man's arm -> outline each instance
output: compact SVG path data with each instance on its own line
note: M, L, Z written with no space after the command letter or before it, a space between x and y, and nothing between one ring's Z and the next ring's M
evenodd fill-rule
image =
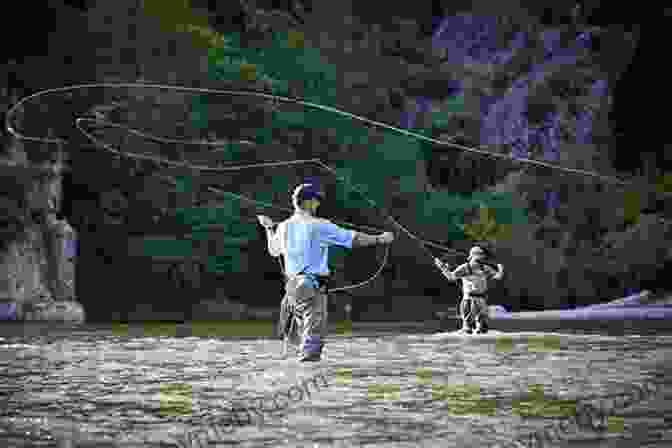
M389 240L384 235L386 234L376 235L370 235L360 232L356 232L353 241L352 248L363 247L380 244L386 244Z
M316 235L320 243L328 245L336 245L348 248L364 247L379 244L389 244L394 240L394 236L390 231L379 235L370 235L352 230L347 230L336 225L327 220L320 220L316 227Z
M266 230L268 243L268 251L272 257L277 257L282 255L279 242L279 233L269 226Z
M281 250L280 245L278 240L279 236L277 231L274 229L275 225L271 219L267 217L263 216L259 216L258 218L261 225L265 228L267 237L268 247L269 254L273 257L277 257L281 255Z

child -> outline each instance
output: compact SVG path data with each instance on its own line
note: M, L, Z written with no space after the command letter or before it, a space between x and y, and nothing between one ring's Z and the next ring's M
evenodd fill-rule
M487 300L488 280L492 279L499 280L503 275L503 266L499 263L497 272L488 265L483 263L486 254L482 248L475 246L470 251L467 262L457 267L452 273L446 264L435 257L435 263L450 282L462 278L463 288L463 296L460 306L460 312L463 323L461 331L471 335L474 330L478 333L486 333L488 329L488 313Z

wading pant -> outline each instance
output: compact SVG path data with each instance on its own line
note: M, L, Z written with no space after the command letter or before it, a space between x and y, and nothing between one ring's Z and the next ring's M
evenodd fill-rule
M463 328L465 325L473 330L477 326L483 329L487 330L488 326L488 317L487 296L483 295L476 296L467 294L463 296L460 306L460 314L463 321Z
M280 329L284 338L290 343L299 347L304 354L320 355L327 333L327 297L326 290L318 286L317 281L310 276L300 275L289 279L286 284L286 292L281 305Z

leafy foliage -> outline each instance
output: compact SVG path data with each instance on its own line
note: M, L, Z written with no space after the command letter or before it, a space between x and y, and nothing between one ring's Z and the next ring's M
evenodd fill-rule
M169 32L182 32L187 33L192 37L194 46L208 48L222 46L222 37L209 26L207 17L196 13L191 7L189 0L144 0L142 3L143 11L146 15L157 19L163 29Z
M503 197L491 194L486 197L463 197L446 192L419 192L416 176L417 162L428 159L432 147L414 138L387 131L380 135L373 133L360 123L347 117L320 110L282 107L271 112L271 127L260 127L256 135L257 144L273 142L273 129L282 130L295 129L301 132L331 130L339 144L351 147L350 157L332 162L343 182L337 182L333 197L336 207L345 214L355 214L371 205L361 194L378 204L387 204L390 197L390 181L396 178L401 194L406 195L418 208L417 218L423 224L438 224L449 227L448 238L455 240L470 238L506 238L507 216L512 214L502 202ZM210 75L218 80L237 83L259 79L269 80L272 94L289 95L290 91L297 91L308 100L323 105L334 105L337 86L336 70L321 57L319 50L308 46L301 32L274 33L269 48L243 47L239 35L226 35L224 47L210 49ZM464 224L464 213L480 204L487 204L487 210L496 210L501 223L494 223L494 214L487 216L481 224ZM203 230L210 224L237 219L238 213L235 209L213 219L207 218L195 210L187 222ZM464 110L464 94L446 101L441 111L433 113L432 122L439 122L450 114ZM289 178L274 175L274 182L266 185L267 192L257 194L257 199L268 201L277 193L286 194ZM197 126L207 127L208 99L200 96L192 105L192 118ZM348 252L334 247L329 260L333 266L343 265ZM250 235L256 231L253 224L241 224L244 235ZM237 160L232 151L227 160ZM424 134L429 134L429 130L415 129Z

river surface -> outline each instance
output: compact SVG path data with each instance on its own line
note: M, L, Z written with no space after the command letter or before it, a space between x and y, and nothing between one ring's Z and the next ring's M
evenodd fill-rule
M553 414L553 403L582 402L629 393L633 385L655 384L655 393L640 395L609 419L609 430L569 430L562 436L574 446L597 447L672 446L668 368L672 362L672 336L662 336L528 335L517 333L476 339L439 338L426 334L370 330L330 336L323 361L306 365L282 357L281 341L268 338L238 338L147 335L97 326L26 332L17 324L12 331L3 330L0 340L0 447L196 447L215 446L272 447L492 447L538 431L566 418ZM319 387L314 387L267 415L253 414L249 424L220 428L231 405L251 407L256 397L278 394L322 374ZM565 446L565 440L543 446Z

